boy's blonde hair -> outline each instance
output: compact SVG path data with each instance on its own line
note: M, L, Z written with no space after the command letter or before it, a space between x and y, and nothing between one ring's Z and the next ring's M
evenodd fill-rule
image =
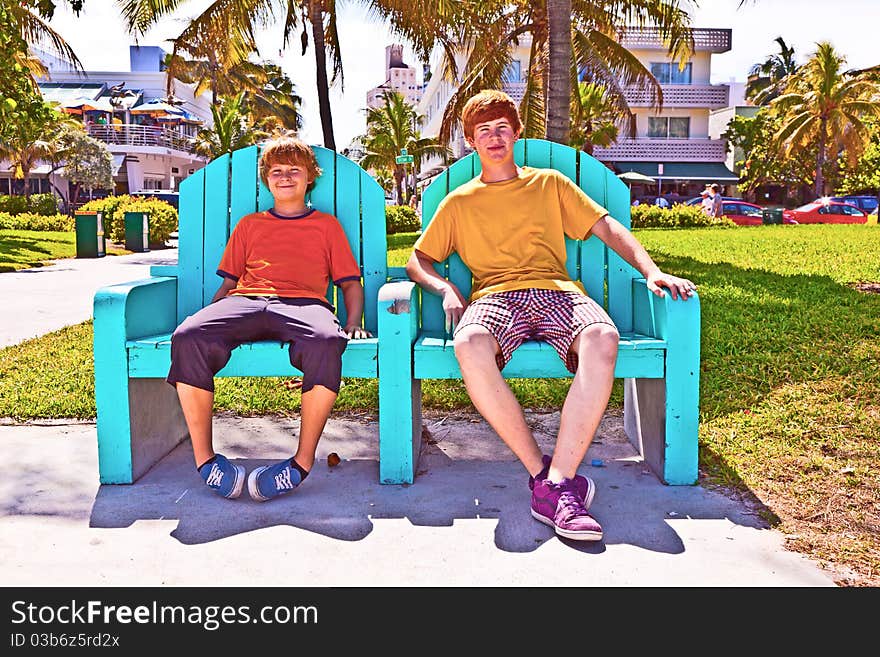
M474 127L479 123L504 118L508 119L515 132L521 132L522 126L517 107L509 95L499 90L483 90L468 100L462 111L461 118L464 134L467 139L473 139Z
M285 134L274 138L265 144L261 153L259 165L260 177L264 184L268 185L268 171L276 164L298 165L306 169L312 181L308 187L309 192L313 188L315 180L322 174L322 170L319 166L314 152L310 146L292 134Z

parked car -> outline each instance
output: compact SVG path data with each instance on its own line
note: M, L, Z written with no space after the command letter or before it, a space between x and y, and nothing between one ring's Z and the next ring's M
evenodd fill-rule
M739 226L751 226L763 224L763 208L758 205L740 200L733 201L724 200L722 205L723 207L723 215L731 220Z
M840 196L830 197L830 200L845 203L856 206L864 212L869 214L878 207L878 201L876 195L847 195L845 196Z
M788 209L783 211L783 220L788 223L794 221L800 224L830 223L835 224L863 224L867 222L867 214L855 206L829 199L819 199L795 209Z

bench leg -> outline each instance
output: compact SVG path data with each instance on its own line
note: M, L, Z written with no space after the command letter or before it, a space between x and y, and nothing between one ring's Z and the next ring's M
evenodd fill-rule
M688 378L672 376L667 372L667 379L624 379L624 429L630 440L653 471L665 483L671 485L691 485L698 481L698 427L697 394Z
M395 385L384 375L379 378L379 403L380 465L379 479L381 484L411 484L414 480L422 445L421 434L422 425L421 408L421 380L408 377Z
M98 396L99 402L97 418L98 449L100 482L104 484L132 484L188 436L188 432L176 392L164 379L127 379L113 393L113 399L109 399L104 395Z

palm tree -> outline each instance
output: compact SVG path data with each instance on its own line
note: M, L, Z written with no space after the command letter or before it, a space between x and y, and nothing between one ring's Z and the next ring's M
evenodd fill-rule
M647 91L657 107L662 106L662 89L650 71L620 43L627 26L656 26L673 60L685 62L694 48L689 15L679 7L679 0L617 0L613 2L594 2L583 0L571 0L570 21L562 20L568 10L563 5L548 4L543 0L488 0L479 4L468 22L469 28L460 32L461 43L467 52L467 59L460 76L452 58L446 55L443 75L458 87L447 105L440 130L440 140L447 144L465 101L480 89L501 87L506 67L511 61L511 49L526 35L532 36L524 96L520 108L525 127L524 136L560 139L567 130L570 98L577 93L577 84L583 79L601 84L620 107L627 107L623 88L633 86ZM558 32L564 24L571 55L556 51ZM551 27L548 9L553 9L553 51L550 47ZM563 36L561 50L565 51L566 40ZM553 126L547 124L552 116Z
M796 72L798 68L794 58L794 48L787 45L781 36L773 40L779 45L779 52L768 56L764 62L754 64L750 70L745 95L757 105L765 105L778 96L784 87L788 77Z
M77 122L69 116L57 111L44 101L41 106L35 106L24 120L18 122L14 131L0 143L0 159L7 159L13 172L13 178L24 180L24 196L30 196L30 173L40 161L50 161L58 148L58 138L64 126Z
M344 82L339 38L337 28L337 2L333 0L217 0L191 23L191 27L196 33L204 29L213 30L215 25L226 25L236 46L242 46L253 39L257 26L274 25L276 8L283 16L283 44L287 45L295 30L299 30L300 42L303 56L308 48L310 33L315 59L317 94L325 148L336 150L329 94L329 86L337 81ZM444 39L446 28L460 11L458 3L445 0L352 0L370 8L373 16L390 22L401 36L410 40L425 59L438 39ZM143 34L162 17L179 8L187 0L117 0L130 31ZM332 77L328 79L328 57L332 63ZM443 40L445 50L451 53L451 44Z
M367 113L367 133L363 139L366 152L359 162L363 167L369 169L391 169L397 192L397 203L402 206L406 201L403 184L406 174L405 164L397 163L396 159L404 148L414 159L412 166L418 171L423 159L432 155L439 155L447 162L451 154L448 148L439 144L434 138L422 138L415 128L421 118L399 92L386 92L383 96L383 105L377 108L368 108Z
M619 132L618 122L626 121L630 132L634 129L633 115L628 112L623 113L619 107L610 99L607 89L595 83L581 82L579 86L579 93L573 102L571 111L572 121L572 129L569 144L592 155L594 146L608 147L617 140Z
M880 83L867 72L848 73L844 69L845 58L837 53L829 42L820 42L812 58L790 77L784 92L771 103L771 107L780 119L780 127L774 137L786 157L795 149L817 147L815 189L817 197L825 194L825 162L836 163L839 155L843 154L850 165L854 165L870 139L870 131L865 119L880 119Z
M195 151L212 159L256 143L269 136L269 133L257 127L249 114L245 105L245 94L243 92L235 96L223 97L218 106L212 106L213 126L199 131L196 136Z
M9 13L21 36L29 47L39 46L45 48L62 60L72 65L76 69L82 71L83 67L73 50L60 35L49 26L44 19L50 19L54 10L54 3L36 3L31 7L31 3L2 0L4 10ZM29 51L17 53L13 58L15 63L20 65L26 70L35 89L37 79L46 76L48 71L39 59Z

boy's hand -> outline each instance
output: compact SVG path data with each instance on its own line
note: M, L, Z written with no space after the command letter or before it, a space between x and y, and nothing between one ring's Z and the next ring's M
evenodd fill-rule
M372 337L371 333L365 329L358 325L349 325L344 328L344 330L350 339L363 339Z
M458 324L462 316L467 303L457 288L450 283L446 288L442 296L442 305L446 319L446 329L447 333L451 333Z
M696 285L690 280L666 274L659 270L646 279L648 289L658 296L664 296L663 287L668 288L673 299L676 300L681 296L682 300L686 300L694 294L696 290Z

